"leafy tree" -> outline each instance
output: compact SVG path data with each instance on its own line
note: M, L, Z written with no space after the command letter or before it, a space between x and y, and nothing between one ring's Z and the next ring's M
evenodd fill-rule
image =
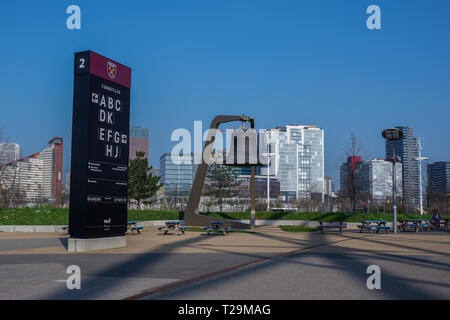
M129 169L128 194L129 198L134 199L138 202L138 207L140 207L142 200L150 198L155 195L161 186L159 183L160 177L154 176L150 173L152 166L148 167L148 159L143 157L146 153L137 151L136 154L136 159L130 161Z
M219 211L222 213L223 205L227 199L235 197L241 192L237 187L239 186L241 182L237 180L237 173L235 169L229 166L221 165L214 163L208 167L207 178L208 181L205 185L203 194L211 199L212 204L219 205Z

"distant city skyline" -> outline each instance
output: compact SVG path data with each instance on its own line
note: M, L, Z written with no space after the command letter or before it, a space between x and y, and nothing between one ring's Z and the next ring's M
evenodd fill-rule
M325 175L339 182L339 166L344 160L343 152L351 132L355 132L374 158L384 157L384 141L380 132L387 127L404 126L414 128L414 136L423 138L423 154L433 162L450 160L450 150L441 143L450 137L450 128L447 123L450 116L450 42L441 40L446 38L450 29L450 1L378 1L382 15L382 30L367 30L366 23L368 3L325 1L306 2L296 1L233 1L218 3L202 0L194 2L140 2L131 7L122 1L77 1L82 11L82 29L70 31L65 26L67 3L41 2L0 2L0 27L5 50L0 51L0 59L5 62L0 80L2 114L0 124L8 141L18 143L24 156L44 149L49 136L59 136L65 139L63 172L70 168L70 158L73 82L73 52L91 49L132 67L131 112L131 125L151 129L150 164L158 168L160 156L171 151L170 133L177 128L192 130L194 119L209 123L216 114L244 114L255 117L256 129L273 128L294 123L315 125L325 130Z

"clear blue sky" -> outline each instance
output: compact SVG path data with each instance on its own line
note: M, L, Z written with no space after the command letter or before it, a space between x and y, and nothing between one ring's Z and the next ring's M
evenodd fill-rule
M355 132L375 157L384 157L384 142L379 132L386 127L404 125L413 127L417 136L424 137L424 152L432 161L450 160L450 1L309 0L253 1L239 0L69 1L1 1L0 6L0 123L10 140L19 143L24 155L42 150L53 136L63 136L65 143L64 172L70 166L73 72L73 52L93 50L132 67L131 124L150 128L150 162L158 168L160 154L171 151L170 133L177 128L193 129L193 120L203 120L205 127L216 114L244 114L255 116L257 128L268 128L286 124L315 124L325 129L325 149L326 173L338 181L338 167L351 131ZM66 7L71 4L80 5L82 13L82 29L70 31L66 29ZM382 30L373 31L366 29L366 7L374 3L381 7Z

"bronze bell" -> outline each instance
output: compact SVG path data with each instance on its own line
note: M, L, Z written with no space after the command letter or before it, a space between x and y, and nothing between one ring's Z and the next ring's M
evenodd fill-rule
M225 165L232 166L262 166L259 156L258 136L254 128L248 128L245 126L245 122L243 122L243 126L240 128L234 131L231 137L231 145L230 149L225 158Z

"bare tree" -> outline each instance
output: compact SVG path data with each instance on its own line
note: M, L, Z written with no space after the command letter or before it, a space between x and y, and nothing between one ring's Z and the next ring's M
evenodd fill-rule
M356 214L356 206L357 202L361 197L356 178L355 173L354 167L354 163L352 163L352 167L350 169L347 165L347 180L345 184L346 187L345 190L341 190L341 195L349 199L352 205L352 212ZM362 162L362 160L369 158L369 154L365 146L358 138L356 134L353 131L350 135L350 138L344 151L344 161L346 164L349 158L351 158L353 162L356 158L360 158Z
M27 169L21 167L19 162L14 161L17 160L11 156L8 152L4 152L2 159L3 163L0 163L0 207L17 207L23 204L26 200L26 186L23 185L21 179L21 174ZM4 129L0 126L0 142L7 142L4 133ZM10 158L5 156L10 155Z

